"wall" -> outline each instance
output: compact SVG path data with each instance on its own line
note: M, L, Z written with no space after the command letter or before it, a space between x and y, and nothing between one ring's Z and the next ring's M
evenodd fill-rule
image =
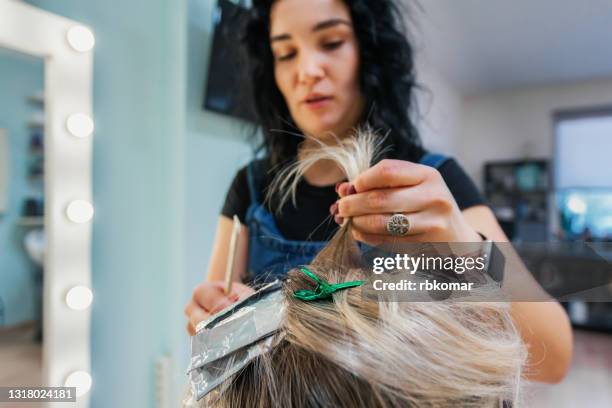
M153 374L154 359L165 353L173 354L175 386L184 386L189 346L182 309L195 285L205 276L217 219L226 191L237 169L252 157L243 122L201 109L211 39L213 1L195 0L176 2L157 2L134 1L111 7L108 3L39 0L31 2L48 10L91 25L96 36L94 84L94 105L96 128L94 151L94 204L96 208L93 247L93 280L95 297L93 312L93 406L153 406Z
M552 115L555 110L612 106L612 79L604 79L556 85L514 89L467 98L463 102L462 126L459 139L460 154L463 159L463 164L470 175L482 186L482 167L485 161L529 157L539 157L552 158L554 141Z
M424 146L431 151L448 154L457 157L460 152L458 141L459 140L462 115L461 96L454 86L441 75L424 53L416 53L417 80L420 86L415 92L417 98L418 114L416 121Z
M8 194L9 174L9 153L8 134L6 129L0 128L0 214L6 213L7 209Z
M93 104L96 127L93 151L93 198L96 211L93 228L92 269L94 300L92 307L92 408L154 407L154 366L156 359L165 354L175 356L185 348L181 290L183 286L182 248L183 200L183 163L185 124L186 1L145 0L115 1L38 0L30 2L42 8L89 25L95 33ZM185 366L175 364L173 377L177 383L184 380Z
M39 198L43 196L43 185L41 181L28 181L28 167L31 157L29 153L30 130L26 124L32 115L41 110L38 106L28 103L26 98L43 89L43 61L0 50L0 127L7 130L8 164L8 180L6 212L0 212L0 295L4 308L4 320L0 315L0 325L13 325L42 318L38 309L41 294L35 283L36 274L40 274L40 270L30 260L25 250L23 241L25 233L31 229L19 225L24 198L33 197Z
M204 110L202 109L213 32L212 17L215 1L190 0L188 10L188 24L187 129L185 143L185 174L186 180L185 201L184 251L186 270L184 296L186 300L198 282L206 276L216 225L225 196L236 171L253 157L251 146L247 139L250 132L249 124L230 117Z

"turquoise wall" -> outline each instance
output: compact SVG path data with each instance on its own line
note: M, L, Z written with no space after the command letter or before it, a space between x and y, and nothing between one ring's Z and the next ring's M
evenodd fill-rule
M33 114L42 111L40 107L28 102L26 98L43 89L44 72L42 60L0 50L0 129L8 130L8 140L9 174L6 212L0 214L0 307L4 306L4 320L0 315L0 325L13 325L29 321L40 319L39 305L41 294L35 283L35 277L39 270L26 254L23 242L24 236L29 229L19 224L23 200L29 197L43 197L43 183L39 180L28 180L28 165L33 158L29 153L30 130L27 124Z
M94 60L93 106L96 127L93 150L93 196L95 211L93 230L92 274L94 298L92 309L92 408L119 407L154 407L154 366L156 359L165 354L175 356L187 347L182 313L183 301L182 233L184 188L185 88L186 0L143 0L117 1L33 0L34 5L91 26L96 37ZM184 381L185 366L175 364L176 382Z
M252 149L246 139L251 131L248 123L202 109L213 32L212 19L216 0L190 0L188 8L188 56L187 99L185 167L186 186L185 195L185 262L186 268L185 295L187 299L195 285L205 277L216 225L227 190L237 170L252 158Z
M94 72L94 113L95 117L93 193L96 211L93 238L92 378L92 407L154 407L154 362L160 355L169 354L174 358L174 376L176 387L182 391L186 383L189 343L182 310L195 284L204 278L219 212L227 189L237 169L249 160L252 151L245 141L245 124L227 117L203 111L201 107L209 54L213 0L90 2L71 0L34 0L32 4L91 26L96 37Z

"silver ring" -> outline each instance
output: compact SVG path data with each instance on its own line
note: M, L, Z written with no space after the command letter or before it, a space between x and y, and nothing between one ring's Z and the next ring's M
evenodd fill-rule
M386 226L387 230L391 235L398 236L406 236L410 229L410 224L409 220L407 216L403 214L396 213L391 216L387 222Z

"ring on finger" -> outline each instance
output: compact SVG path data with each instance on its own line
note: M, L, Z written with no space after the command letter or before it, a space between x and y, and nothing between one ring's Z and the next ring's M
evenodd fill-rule
M408 235L410 228L410 223L409 219L406 215L399 213L394 213L389 219L386 224L386 228L390 235L397 236L404 236Z

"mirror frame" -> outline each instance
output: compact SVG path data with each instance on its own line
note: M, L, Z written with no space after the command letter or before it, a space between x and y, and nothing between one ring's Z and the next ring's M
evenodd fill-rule
M67 120L70 115L80 113L92 118L93 50L79 51L72 47L67 36L69 29L78 26L91 30L79 23L15 0L0 0L0 46L26 54L44 59L44 100L45 104L44 145L45 157L44 172L45 208L44 221L47 244L44 262L43 311L43 323L44 337L42 353L42 377L44 386L64 386L71 373L80 372L80 378L91 379L90 334L91 311L89 306L81 310L73 310L67 305L66 297L69 290L76 286L83 286L91 291L91 259L92 213L76 222L68 219L67 207L77 199L77 206L85 204L86 210L92 210L92 182L91 171L93 134L83 137L76 137L68 131ZM89 406L89 389L77 399L77 407Z

